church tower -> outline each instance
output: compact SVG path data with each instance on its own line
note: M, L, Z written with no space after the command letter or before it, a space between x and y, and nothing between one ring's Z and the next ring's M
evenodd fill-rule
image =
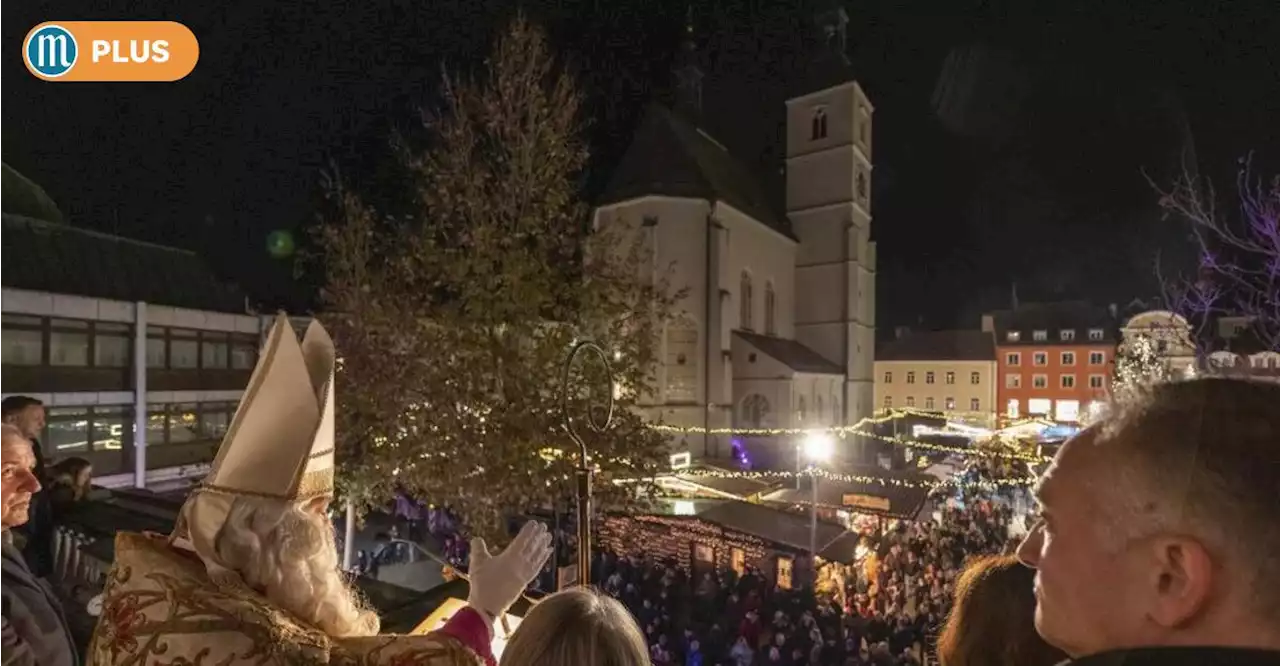
M673 71L675 87L675 110L696 126L700 124L702 112L703 96L703 82L704 74L699 64L698 51L694 36L692 5L687 9L684 33L680 47L680 51L674 64Z
M838 2L817 2L813 12L812 53L800 84L787 102L786 145L786 210L800 243L797 251L795 331L797 340L845 368L844 423L850 426L873 414L873 372L875 320L875 244L870 240L871 222L872 126L873 107L854 77L846 52L847 15Z

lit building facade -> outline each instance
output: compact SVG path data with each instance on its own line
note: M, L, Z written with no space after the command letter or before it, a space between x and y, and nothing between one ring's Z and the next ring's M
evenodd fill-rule
M995 426L997 411L997 367L994 337L989 331L943 331L935 332L906 333L896 339L878 346L875 364L875 398L877 407L881 410L908 408L941 413L951 419L988 427Z
M1087 414L1092 402L1106 399L1114 372L1119 330L1114 309L1077 302L1033 304L983 315L983 329L995 335L997 371L997 399L1002 419L1014 420L1030 417L1042 417L1068 423L1078 422Z

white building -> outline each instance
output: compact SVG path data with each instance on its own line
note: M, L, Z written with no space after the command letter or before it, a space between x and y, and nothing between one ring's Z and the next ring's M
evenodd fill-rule
M1154 346L1154 350L1166 364L1176 377L1189 376L1196 365L1196 348L1191 336L1191 328L1186 319L1177 313L1161 310L1151 310L1132 315L1121 328L1121 352L1128 345L1140 339L1149 339Z
M856 423L873 412L876 246L870 239L872 106L851 73L844 51L846 16L838 7L815 16L819 46L806 83L786 104L785 202L772 202L760 182L696 122L701 106L701 71L689 60L677 72L681 97L677 112L656 105L650 109L596 210L595 225L628 224L646 231L656 271L674 265L673 286L689 289L680 320L664 332L664 354L652 414L670 424L698 429L735 428L784 428ZM678 435L673 452L690 451L695 458L730 456L730 436Z

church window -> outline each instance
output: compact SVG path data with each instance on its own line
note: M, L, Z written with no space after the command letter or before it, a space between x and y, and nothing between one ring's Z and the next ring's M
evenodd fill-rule
M767 398L759 394L751 394L744 399L741 406L741 415L742 425L749 428L759 428L768 427L770 415L770 406Z
M671 402L695 402L698 376L698 331L693 322L683 319L669 325L666 334L666 401Z
M820 107L815 109L811 123L811 140L816 140L825 139L828 135L828 130L827 117L825 108Z
M750 274L744 271L741 276L740 295L740 328L748 331L753 330L753 313L752 309L753 301L753 289L752 280Z
M865 173L859 171L856 176L856 187L858 199L865 200L867 197L867 181Z
M772 281L767 281L765 286L764 305L765 310L764 314L765 318L765 333L769 335L776 335L776 297Z

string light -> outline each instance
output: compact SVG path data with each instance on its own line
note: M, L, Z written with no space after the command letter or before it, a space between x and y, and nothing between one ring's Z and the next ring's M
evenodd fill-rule
M884 487L931 489L942 487L956 487L966 489L993 489L1005 486L1021 487L1031 485L1036 481L1036 477L1030 475L1007 479L964 481L954 478L947 480L915 480L856 474L846 474L818 468L810 468L799 472L782 470L737 471L700 468L680 470L679 476L729 479L766 480L781 480L815 476L825 480L854 484L877 485Z

